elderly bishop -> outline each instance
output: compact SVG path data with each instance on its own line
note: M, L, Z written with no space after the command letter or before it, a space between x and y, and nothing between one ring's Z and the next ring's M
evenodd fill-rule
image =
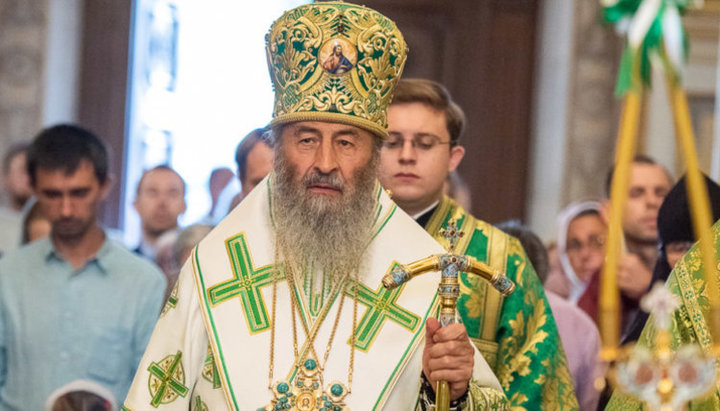
M342 2L318 2L290 10L274 22L267 37L268 64L276 94L270 134L275 153L274 171L197 246L184 268L157 325L123 408L127 410L259 410L423 410L435 407L433 387L438 380L449 381L451 409L502 409L508 404L500 384L459 323L441 329L436 319L438 275L427 275L392 291L381 286L382 277L397 265L444 252L441 246L388 198L376 180L380 149L386 137L387 108L406 59L407 46L394 23L374 10ZM322 65L338 44L344 44L343 51L352 68L341 73L328 70Z

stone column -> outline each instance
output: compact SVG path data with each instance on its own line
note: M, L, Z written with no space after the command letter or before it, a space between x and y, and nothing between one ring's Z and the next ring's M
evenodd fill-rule
M8 146L14 142L30 140L39 130L42 123L44 75L45 65L47 18L47 0L0 0L0 156L4 153Z
M572 201L602 196L606 172L612 162L621 102L613 96L622 42L612 29L601 24L599 1L556 0L543 3L542 26L538 34L540 42L534 106L532 157L529 197L527 205L530 226L545 240L554 239L557 213Z
M607 171L613 162L616 137L621 105L621 101L615 97L614 93L622 42L610 26L601 25L599 1L581 1L575 2L574 55L571 71L564 178L562 198L562 207L573 201L583 199L603 196Z

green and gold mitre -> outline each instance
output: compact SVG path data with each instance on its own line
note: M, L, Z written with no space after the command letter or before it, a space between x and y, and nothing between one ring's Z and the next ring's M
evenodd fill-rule
M394 87L402 72L408 49L402 35L393 21L373 10L365 7L339 1L314 3L300 6L285 13L273 23L266 38L269 69L275 92L275 101L271 125L278 125L298 121L327 121L348 124L366 129L384 139L387 135L387 107L391 101Z

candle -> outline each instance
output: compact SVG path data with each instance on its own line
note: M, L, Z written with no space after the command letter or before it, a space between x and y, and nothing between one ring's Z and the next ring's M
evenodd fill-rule
M623 233L622 228L622 212L627 199L630 168L634 155L641 99L638 90L631 89L626 93L617 144L616 158L610 197L610 218L606 248L606 256L601 279L600 314L600 329L602 340L601 360L612 361L617 357L617 349L620 339L620 328L619 295L616 276L618 263L620 256Z
M712 336L714 344L717 348L720 337L720 287L716 274L717 258L711 231L712 224L707 189L700 171L694 142L694 138L685 91L673 77L668 76L667 81L673 111L676 134L677 145L681 147L687 169L687 176L686 180L688 191L690 209L695 237L699 242L706 285L705 289L707 293L710 306L709 316L706 320Z

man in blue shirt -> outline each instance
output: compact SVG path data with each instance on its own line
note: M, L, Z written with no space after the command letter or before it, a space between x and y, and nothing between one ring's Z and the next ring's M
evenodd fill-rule
M39 204L52 225L51 237L28 245L4 256L0 261L0 410L41 410L46 399L55 389L77 379L90 379L106 386L118 398L124 398L159 314L165 289L165 280L157 268L108 239L98 222L98 208L110 189L107 152L102 142L90 132L74 125L60 125L41 131L28 150L28 170Z

